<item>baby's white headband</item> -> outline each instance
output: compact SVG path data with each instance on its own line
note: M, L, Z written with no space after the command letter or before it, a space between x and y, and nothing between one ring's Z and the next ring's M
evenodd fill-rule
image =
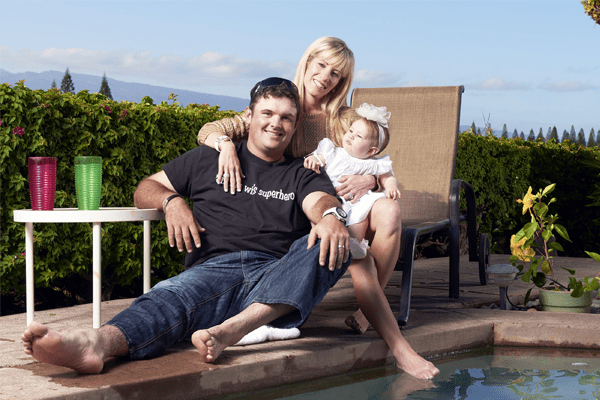
M355 110L359 115L378 124L378 131L379 135L378 148L380 150L385 138L383 127L388 128L388 121L392 113L388 112L385 106L381 107L377 107L371 104L364 103Z

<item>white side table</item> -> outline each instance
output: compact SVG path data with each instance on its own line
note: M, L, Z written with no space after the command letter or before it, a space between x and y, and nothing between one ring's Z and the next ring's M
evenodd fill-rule
M26 256L26 298L27 326L32 322L34 309L34 272L33 249L33 223L93 223L93 328L100 328L101 282L101 222L121 222L144 221L144 250L143 273L143 289L145 294L150 288L151 232L150 221L164 219L164 213L155 209L139 209L134 207L108 208L102 207L98 210L79 210L75 208L56 208L52 211L40 210L13 210L14 222L25 222Z

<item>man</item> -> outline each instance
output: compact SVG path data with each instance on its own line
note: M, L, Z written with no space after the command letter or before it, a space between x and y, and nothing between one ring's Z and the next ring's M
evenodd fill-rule
M215 180L218 165L218 152L205 146L190 151L165 165L162 170L141 182L133 196L137 208L161 208L165 213L170 244L186 251L186 270L177 276L159 283L148 293L138 298L125 310L99 329L57 333L34 321L22 335L25 352L40 361L68 367L83 373L100 373L107 358L121 356L139 359L154 357L189 336L204 362L213 362L226 347L235 344L246 334L268 323L281 328L296 327L305 322L312 309L343 274L349 263L349 237L340 203L328 178L303 168L302 160L283 156L296 128L300 107L297 90L292 82L278 78L271 78L258 83L251 92L251 102L245 113L250 125L248 141L235 145L245 174L244 190L231 197ZM193 212L181 196L188 197L194 201Z

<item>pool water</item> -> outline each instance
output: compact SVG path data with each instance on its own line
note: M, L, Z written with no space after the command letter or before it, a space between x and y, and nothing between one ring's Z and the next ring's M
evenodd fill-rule
M443 400L447 399L496 400L527 399L600 399L600 350L586 350L507 347L497 346L432 359L441 372L433 381L417 380L391 366L354 372L339 376L284 386L228 397L249 399L320 400L324 399L339 400L412 399L430 399Z

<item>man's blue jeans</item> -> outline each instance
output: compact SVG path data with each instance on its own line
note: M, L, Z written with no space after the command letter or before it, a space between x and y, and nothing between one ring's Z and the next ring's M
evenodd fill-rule
M323 298L328 291L344 274L350 262L351 258L338 270L332 272L318 264L319 252L319 243L306 251L308 235L293 243L287 255L280 259L261 252L245 251L214 257L154 286L149 292L136 299L130 306L107 323L119 328L128 341L130 359L142 359L157 356L172 346L191 336L196 330L210 328L239 313L253 303L276 304L289 304L297 310L270 323L279 328L298 327L306 321L311 311Z

